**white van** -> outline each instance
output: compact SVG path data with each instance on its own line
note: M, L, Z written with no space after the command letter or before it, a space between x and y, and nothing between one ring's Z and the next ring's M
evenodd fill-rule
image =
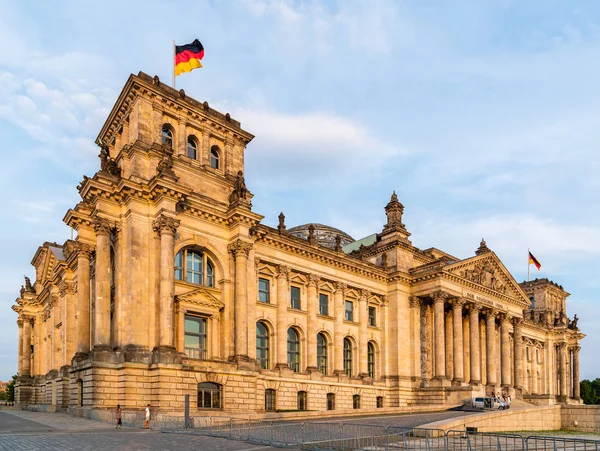
M507 408L506 404L498 398L488 397L476 397L472 399L472 407L484 409L492 409L503 410Z

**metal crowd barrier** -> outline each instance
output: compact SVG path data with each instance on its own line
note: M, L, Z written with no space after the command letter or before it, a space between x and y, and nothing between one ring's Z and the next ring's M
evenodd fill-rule
M543 436L525 436L517 434L503 434L487 433L434 429L368 425L349 423L272 422L268 421L253 421L248 419L231 417L197 417L191 417L187 425L182 418L163 422L165 432L180 432L213 436L278 447L294 447L310 451L402 451L406 450L443 451L515 451L519 450L570 451L600 451L600 441L583 439Z

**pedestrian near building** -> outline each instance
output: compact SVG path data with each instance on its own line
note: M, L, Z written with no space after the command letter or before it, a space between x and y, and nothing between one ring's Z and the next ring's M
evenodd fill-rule
M116 410L116 428L121 428L122 426L122 413L120 404L118 404Z
M147 404L147 406L145 410L145 416L144 429L149 429L150 413L150 404Z

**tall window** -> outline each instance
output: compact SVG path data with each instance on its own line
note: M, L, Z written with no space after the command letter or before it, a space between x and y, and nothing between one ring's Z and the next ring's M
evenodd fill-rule
M376 308L371 306L369 306L368 309L368 325L371 326L375 327L376 325Z
M348 376L352 376L352 344L349 338L344 338L344 348L343 353L344 363L343 361L344 367L344 371Z
M187 156L192 159L197 159L197 143L193 136L189 136L187 140Z
M214 287L214 265L206 255L198 251L190 249L185 249L176 254L175 259L175 280L183 280L190 283Z
M345 303L345 320L349 321L353 321L353 302L351 301L346 300Z
M211 168L215 169L219 169L220 167L220 150L218 146L215 145L211 147L210 156L210 164Z
M300 309L300 288L298 287L292 286L290 290L290 307L294 309Z
M376 407L379 408L383 408L383 398L382 396L378 396L376 399Z
M288 367L295 372L300 372L300 341L298 332L293 328L288 329L287 340L288 362Z
M269 337L268 330L265 324L261 322L257 322L256 327L256 351L257 359L262 369L269 369Z
M265 392L265 410L269 412L275 411L276 409L276 390L272 389L266 389Z
M327 410L335 410L335 394L333 393L327 393Z
M360 395L356 394L354 395L353 396L353 409L360 409Z
M320 294L319 297L319 314L327 316L328 314L328 304L329 302L328 295L324 294Z
M317 336L317 365L318 369L323 375L327 375L327 340L323 333L319 333Z
M209 382L206 382L198 384L198 409L222 409L222 386L219 384Z
M297 394L297 409L301 411L303 411L307 410L307 395L306 391L299 391Z
M259 301L263 303L270 303L270 283L268 279L260 278L259 277L258 287L258 291Z
M169 126L167 125L163 125L162 130L162 144L169 146L171 148L173 148L173 134Z
M185 347L185 352L188 357L196 359L207 359L207 322L206 318L187 315L185 315L185 335L184 339Z
M369 342L367 346L367 353L368 373L369 377L374 378L375 378L375 347L373 343Z

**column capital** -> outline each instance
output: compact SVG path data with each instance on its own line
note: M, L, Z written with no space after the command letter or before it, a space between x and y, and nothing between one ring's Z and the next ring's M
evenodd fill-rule
M422 304L422 300L419 297L415 296L409 296L409 306L412 308L420 308Z
M522 317L512 317L511 319L512 323L515 328L519 328L523 326L524 320Z
M114 223L108 219L99 217L95 217L93 220L93 226L96 234L100 234L109 235L114 227Z
M578 345L576 345L572 347L573 351L573 352L577 354L581 350L581 346L577 344Z
M90 258L92 251L93 253L93 248L92 246L82 242L76 241L74 245L75 248L78 254L78 257Z
M364 302L366 302L369 297L371 296L371 292L365 289L360 290L360 294L359 301Z
M169 233L174 235L176 231L180 224L180 221L174 218L164 215L160 215L152 224L154 231L160 234L165 233Z
M63 282L59 284L59 290L58 292L60 297L64 297L67 293L72 295L76 294L76 287L74 282Z
M460 307L461 309L464 305L465 307L466 302L464 299L460 298L454 298L452 301L452 307L456 309Z
M432 299L433 297L434 303L444 303L449 297L448 293L447 293L443 291L439 290L431 294Z
M507 313L501 312L497 315L502 324L505 325L512 322L511 321L512 317L510 317Z
M318 284L321 279L321 277L315 274L309 274L308 277L308 286L311 287L317 287Z
M277 277L280 278L289 279L290 270L288 266L282 265L278 265L277 268Z
M482 309L482 307L478 304L470 302L468 303L467 303L465 307L469 312L474 313L479 313Z
M497 317L499 313L497 310L490 308L486 308L484 312L485 315L489 318L489 317L493 317L493 318Z
M20 318L20 319L17 320L17 324L19 328L22 328L24 323L24 320Z
M335 292L341 292L343 295L348 285L342 282L336 282L334 285L335 289Z
M243 256L248 257L249 253L252 248L252 243L250 243L239 239L234 242L228 245L228 251L235 257L239 256Z
M567 347L567 343L565 342L559 342L558 344L557 342L557 347L561 350L563 350Z

